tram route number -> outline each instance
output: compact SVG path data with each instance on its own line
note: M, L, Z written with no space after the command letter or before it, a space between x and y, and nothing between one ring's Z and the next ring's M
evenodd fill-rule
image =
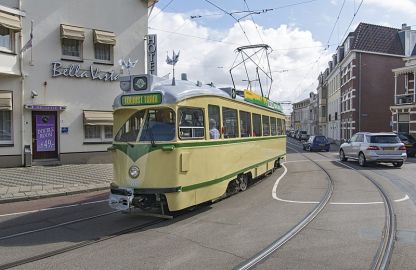
M154 105L161 104L162 100L162 97L160 93L154 93L152 94L131 95L126 95L121 97L121 105L124 106L129 106L148 105Z

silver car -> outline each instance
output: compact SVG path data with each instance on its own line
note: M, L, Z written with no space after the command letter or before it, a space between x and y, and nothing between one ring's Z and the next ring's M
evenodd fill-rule
M360 166L366 166L366 162L384 162L391 163L396 167L401 167L406 159L407 158L405 145L400 140L396 134L392 133L378 133L358 132L349 140L340 146L339 157L341 161L346 161L350 159L358 160Z

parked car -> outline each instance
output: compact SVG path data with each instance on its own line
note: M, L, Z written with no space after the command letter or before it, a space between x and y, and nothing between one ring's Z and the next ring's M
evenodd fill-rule
M308 138L308 135L306 131L299 131L298 135L297 133L297 138L299 141L304 140L308 140L309 136Z
M359 165L364 167L369 162L384 162L391 163L396 167L401 167L406 159L407 158L405 145L402 143L397 135L393 133L376 133L360 132L355 134L352 138L340 146L339 157L341 161L346 161L350 159L358 160Z
M404 143L404 144L406 148L407 156L412 157L414 157L416 154L416 140L413 136L408 133L400 133L402 132L398 133L398 136L402 143Z
M330 148L330 144L326 137L321 135L317 135L319 136L310 136L310 137L307 141L303 143L303 150L312 151L324 151L329 152Z

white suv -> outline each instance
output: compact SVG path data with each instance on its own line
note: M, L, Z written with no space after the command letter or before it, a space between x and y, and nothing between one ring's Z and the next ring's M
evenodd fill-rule
M396 134L392 133L378 133L358 132L349 140L340 146L339 157L341 161L347 161L347 159L351 159L358 160L360 166L365 166L367 162L384 162L391 163L396 167L401 167L406 159L407 158L405 145L400 140Z

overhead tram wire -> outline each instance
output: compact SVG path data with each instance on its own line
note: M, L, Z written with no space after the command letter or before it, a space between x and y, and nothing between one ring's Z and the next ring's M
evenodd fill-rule
M252 14L250 14L251 19L253 23L254 24L259 37L263 45L264 43L265 45L265 43L262 37L255 21L254 22L254 18ZM247 8L247 10L251 10L250 9L246 0L243 0L245 4L245 5Z
M161 7L161 10L151 18L149 19L148 23L149 23L156 17L164 11L174 0L170 0L162 9Z
M345 38L346 38L350 28L356 17L356 16L358 13L364 1L365 0L361 0L361 1L356 11L355 10L352 18L343 36L342 37L341 42L343 42Z

